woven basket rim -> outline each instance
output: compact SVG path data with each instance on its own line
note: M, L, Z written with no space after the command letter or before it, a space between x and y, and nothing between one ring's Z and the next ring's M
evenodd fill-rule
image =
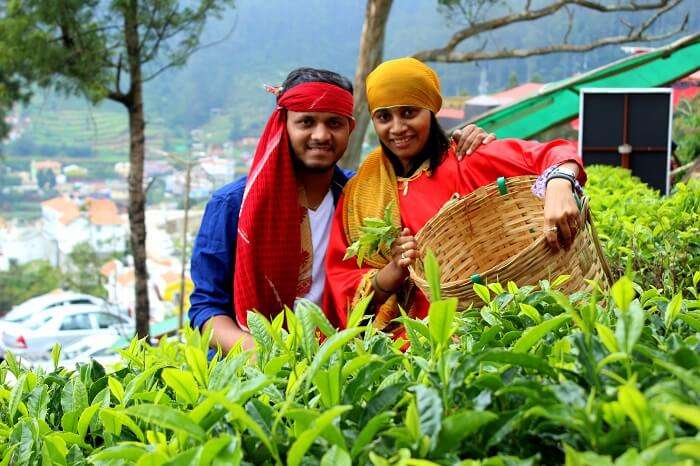
M486 276L492 274L497 270L509 266L523 255L540 246L542 242L546 241L546 238L543 233L538 239L531 243L528 247L523 249L518 253L512 256L508 259L495 265L489 269L483 272L479 272L479 276ZM467 285L472 283L471 277L467 279L455 280L448 282L441 282L441 287L446 287L456 285ZM409 272L411 277L416 283L427 284L427 280L417 274L413 265L409 265Z
M438 218L453 210L462 207L463 203L473 197L475 193L486 191L488 189L493 189L496 185L496 181L480 187L468 194L447 202L452 202L451 204L440 209L434 216L429 219L416 235L416 239L420 244L421 233ZM542 231L536 240L516 254L501 262L482 272L477 272L481 276L486 276L494 274L497 270L506 268L523 256L540 247L543 242L546 242L546 237ZM506 182L515 181L521 186L526 183L530 183L537 180L537 176L533 175L520 175L522 176L504 177ZM427 286L428 284L427 280L416 272L414 265L408 266L410 278L420 287ZM442 289L454 286L467 286L473 283L470 277L446 282L441 282ZM580 216L584 218L583 225L592 225L589 209L587 196L584 196L580 202L586 207L580 212ZM577 235L585 234L583 230L580 230ZM533 193L532 197L537 197Z

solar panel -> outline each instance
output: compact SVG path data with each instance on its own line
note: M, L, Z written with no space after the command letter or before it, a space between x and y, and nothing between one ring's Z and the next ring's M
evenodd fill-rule
M618 166L630 169L633 175L639 177L643 182L667 195L670 188L669 176L671 153L672 92L667 88L590 88L582 90L580 98L579 150L585 165L600 164Z

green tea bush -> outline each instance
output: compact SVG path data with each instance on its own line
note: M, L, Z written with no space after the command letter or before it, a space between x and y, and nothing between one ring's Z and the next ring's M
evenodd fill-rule
M620 277L627 269L643 287L656 287L669 293L689 287L694 272L700 270L700 180L691 180L688 185L680 183L675 186L670 196L662 196L630 175L629 171L619 168L600 166L593 166L586 169L590 179L585 190L590 199L594 221L613 273Z
M207 361L208 336L186 331L184 343L162 340L156 348L135 340L121 353L126 367L108 375L96 361L72 371L58 367L49 373L27 370L11 355L0 366L0 464L119 465L455 465L526 465L545 464L634 466L655 465L691 465L700 460L700 307L697 294L663 296L653 288L638 295L630 279L620 279L607 296L564 295L556 290L567 278L562 276L554 282L519 288L514 284L474 285L484 305L458 312L456 300L435 300L425 322L402 317L411 346L406 351L384 334L375 331L364 315L367 302L360 303L349 317L348 329L335 331L317 306L307 302L269 321L257 314L249 314L248 322L256 343L255 355L235 349L226 357Z

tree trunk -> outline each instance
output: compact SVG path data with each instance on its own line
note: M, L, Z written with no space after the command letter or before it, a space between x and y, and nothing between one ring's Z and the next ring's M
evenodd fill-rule
M354 114L356 121L356 126L350 137L348 148L345 155L341 160L340 164L346 168L356 169L361 161L362 145L370 118L365 90L365 81L368 74L382 61L386 26L393 0L367 0L365 19L361 36L359 57L354 80Z
M127 97L127 106L129 118L130 145L129 150L130 169L128 178L129 190L129 215L131 243L135 274L135 302L136 332L139 339L149 335L149 314L148 275L146 261L145 193L143 186L145 143L145 124L143 104L143 89L138 26L138 0L130 0L126 9L124 17L125 23L125 38L130 79L130 87Z

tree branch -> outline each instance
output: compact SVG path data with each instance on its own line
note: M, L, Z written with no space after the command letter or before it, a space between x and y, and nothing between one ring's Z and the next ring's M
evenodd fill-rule
M683 0L663 0L657 3L641 5L634 3L618 5L603 5L586 0L563 0L541 9L522 13L480 23L460 31L453 36L445 47L418 52L412 56L422 61L441 62L450 63L480 60L512 58L522 58L537 55L566 52L584 52L608 45L619 44L641 41L654 41L668 38L685 30L688 20L687 14L679 27L672 31L657 35L645 34L658 18L678 5ZM639 9L659 9L638 27L630 31L625 35L607 37L585 44L562 44L526 49L488 51L454 52L455 47L465 38L495 27L500 27L520 21L529 21L525 17L538 17L548 16L562 8L566 4L574 4L591 9L605 9L599 11L624 11L635 6ZM544 9L550 13L544 14ZM567 32L565 40L569 37Z
M529 9L531 1L528 1L524 11L507 15L473 24L456 32L449 40L444 47L417 52L413 57L427 61L446 61L430 57L437 57L458 56L463 54L454 53L455 48L464 41L479 34L501 28L521 22L531 21L553 15L565 6L572 5L601 12L637 11L661 9L665 12L677 5L682 0L660 0L649 3L639 4L632 0L628 2L609 5L590 0L558 0L536 10Z
M672 31L663 34L655 35L632 35L614 36L605 38L586 44L562 44L530 49L518 49L483 52L478 52L452 53L445 55L436 55L415 54L414 57L422 61L428 61L450 63L454 63L478 60L485 60L515 58L523 58L536 55L542 55L565 52L584 52L608 45L621 44L642 41L654 41L666 39L684 31L688 20L687 15L680 27Z
M224 42L229 39L235 30L240 16L236 13L234 22L232 26L226 34L221 38L215 41L196 47L191 48L187 51L187 55L194 53L200 50L214 46ZM147 82L153 79L165 71L169 69L180 65L176 62L172 61L157 70L152 74L143 79L143 82Z

